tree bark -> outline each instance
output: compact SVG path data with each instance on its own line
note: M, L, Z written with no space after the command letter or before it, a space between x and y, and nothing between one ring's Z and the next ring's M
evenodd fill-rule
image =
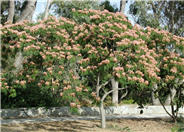
M124 13L126 2L126 0L121 0L120 3L120 12L123 13Z
M15 70L16 73L21 70L23 66L22 65L24 58L21 51L20 51L16 54L15 59L14 65L16 69Z
M100 105L101 119L101 126L102 128L106 128L106 123L105 112L103 104L103 101Z
M24 20L28 20L31 21L32 19L32 17L36 7L36 1L38 0L29 0L25 8L22 12L20 18L16 21L19 22Z
M109 82L110 81L112 80L110 79L104 83L100 85L100 74L98 74L97 81L96 89L97 97L99 97L99 93L101 88L106 86Z
M111 80L112 90L114 90L112 93L112 103L116 105L118 105L118 84L119 84L113 77Z
M152 104L155 105L160 105L160 102L158 98L155 98L155 93L154 93L158 88L157 84L155 84L153 85L152 98Z
M99 97L100 85L99 87L100 79L100 75L98 73L97 82L96 91L97 97Z
M13 23L14 14L15 10L15 5L14 0L10 0L9 2L9 6L8 15L7 22L12 23Z
M173 12L174 8L174 1L171 1L171 10L170 11L171 15L170 26L171 24L170 28L170 32L174 34L174 22L175 24L174 20L174 16Z
M172 100L173 101L176 94L176 88L175 90L174 88L170 90L170 93L167 98L165 102L165 105L171 105Z
M100 112L101 116L101 126L102 128L106 128L106 123L105 112L104 108L103 103L106 97L111 93L115 91L115 90L112 90L104 94L101 100L100 109L101 114ZM117 90L122 90L127 88L118 88Z
M54 1L52 0L47 0L47 3L44 14L44 19L47 19L49 15L49 10L51 6L51 3Z
M19 22L24 20L28 20L31 21L32 19L32 17L34 13L36 6L36 4L37 0L29 0L25 8L22 12L20 18L16 21ZM17 72L22 69L22 65L24 58L21 51L19 51L16 55L14 66L16 67L16 72Z

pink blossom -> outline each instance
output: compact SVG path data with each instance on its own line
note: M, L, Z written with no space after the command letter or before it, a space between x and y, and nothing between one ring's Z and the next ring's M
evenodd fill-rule
M45 83L45 85L49 86L47 85L51 84L47 81Z
M20 81L20 83L21 85L25 85L27 83L25 82L27 81L24 80Z
M70 105L71 107L75 107L76 105L76 103L71 102Z

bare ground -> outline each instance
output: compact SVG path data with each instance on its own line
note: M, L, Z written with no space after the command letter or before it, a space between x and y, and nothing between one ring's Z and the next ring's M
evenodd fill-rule
M108 120L107 123L107 128L105 129L101 129L100 126L100 121L93 120L93 121L80 120L78 121L63 121L57 122L37 123L32 123L16 124L12 124L2 125L1 127L1 131L4 132L68 132L66 131L73 132L171 132L171 127L172 129L175 125L175 124L168 121L169 120L157 119L117 119L115 120Z

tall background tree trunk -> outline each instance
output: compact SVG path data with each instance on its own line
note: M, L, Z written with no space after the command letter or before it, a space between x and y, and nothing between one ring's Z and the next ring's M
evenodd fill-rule
M13 23L14 14L15 10L15 4L14 0L10 0L9 3L8 16L7 20L9 23Z
M175 90L174 88L170 90L170 93L167 98L165 102L165 105L171 105L171 101L172 103L176 94L176 88Z
M32 17L34 13L36 6L36 4L37 0L28 0L28 2L25 8L22 12L20 18L16 21L18 22L26 20L32 21ZM16 67L16 72L17 72L22 69L22 65L24 58L21 51L19 51L16 55L14 66Z
M152 98L152 104L155 105L160 105L160 103L159 99L155 97L156 92L155 94L154 92L158 89L158 87L156 83L153 85Z
M124 13L126 2L126 0L121 0L120 3L120 12L123 13Z
M112 102L114 105L118 105L118 101L119 103L118 98L119 98L118 93L118 87L119 89L118 85L119 87L119 82L117 81L113 78L114 79L111 79L112 90L114 90L112 93ZM120 3L120 12L123 13L124 13L125 6L126 4L126 0L121 0Z
M24 57L23 56L21 51L20 51L16 54L15 59L14 65L16 69L15 70L16 73L21 70L23 66L22 65Z
M113 77L111 80L112 90L114 90L112 93L112 103L116 105L118 105L118 84L119 84Z
M47 19L49 15L49 10L53 1L54 0L47 0L47 3L44 14L44 19Z
M33 16L36 6L36 4L37 0L29 0L25 8L22 12L20 17L17 22L24 21L22 20L27 20L31 21L32 20L32 16Z

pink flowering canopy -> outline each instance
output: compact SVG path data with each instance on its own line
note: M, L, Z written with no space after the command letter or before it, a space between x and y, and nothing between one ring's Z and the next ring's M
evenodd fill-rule
M74 11L73 9L72 19L50 17L48 20L44 20L33 24L26 21L9 25L1 26L3 68L2 77L2 91L7 98L16 99L20 97L24 89L30 92L30 93L34 91L33 97L37 94L42 96L47 95L49 99L55 98L54 102L73 107L78 107L91 104L91 99L95 102L99 100L96 96L95 89L97 82L97 78L100 77L100 83L103 83L114 77L123 87L129 86L136 96L141 99L146 92L151 92L153 84L163 82L167 84L177 79L182 80L184 79L184 59L182 56L184 52L184 38L173 35L165 31L156 29L149 28L143 29L137 25L133 26L122 13L111 13L107 11L89 10L82 10ZM17 73L14 66L14 61L17 53L21 52L24 58L23 61L23 67Z

